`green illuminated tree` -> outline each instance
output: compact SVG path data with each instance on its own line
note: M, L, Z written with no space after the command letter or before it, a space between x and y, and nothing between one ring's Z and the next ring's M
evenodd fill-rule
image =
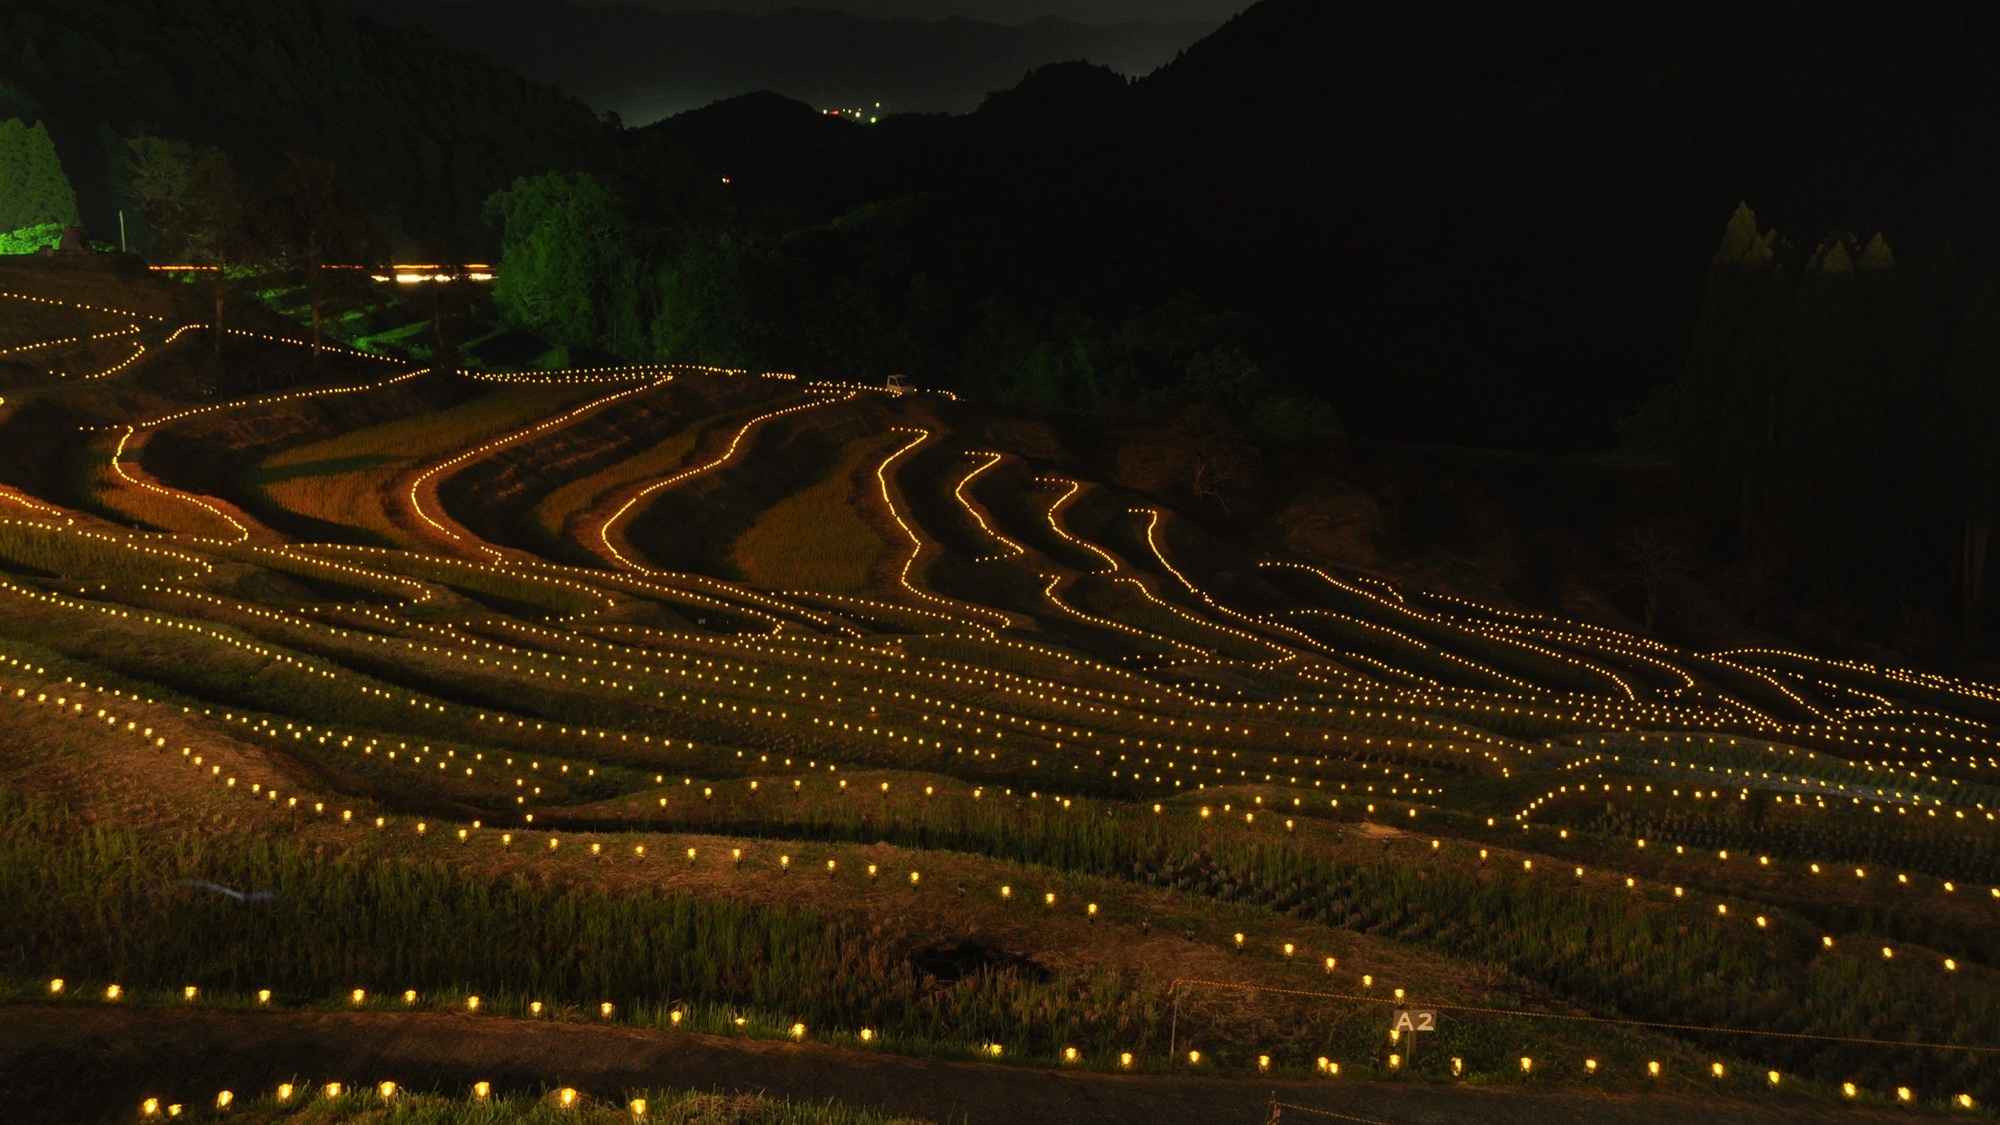
M488 201L486 216L502 228L502 254L493 294L496 303L516 325L544 333L557 342L599 348L623 355L636 355L646 350L650 318L645 303L653 287L643 284L643 258L632 246L633 234L617 198L588 173L549 173L520 180Z
M41 121L30 125L17 118L0 122L0 233L47 224L74 225L79 221L74 192L62 168L52 141Z

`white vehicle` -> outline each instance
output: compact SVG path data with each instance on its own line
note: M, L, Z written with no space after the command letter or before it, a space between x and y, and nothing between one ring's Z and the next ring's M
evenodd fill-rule
M889 374L886 379L883 389L887 392L899 396L915 389L905 376L901 374Z

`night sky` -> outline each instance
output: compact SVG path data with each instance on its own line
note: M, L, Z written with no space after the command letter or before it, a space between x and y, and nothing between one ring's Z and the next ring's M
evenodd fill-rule
M764 14L791 8L829 9L872 18L908 17L926 19L962 16L1005 24L1019 24L1050 14L1082 23L1103 24L1127 21L1169 22L1188 19L1223 20L1249 6L1249 0L816 0L810 4L789 0L641 0L649 6L668 11L723 11ZM621 4L632 0L610 0Z

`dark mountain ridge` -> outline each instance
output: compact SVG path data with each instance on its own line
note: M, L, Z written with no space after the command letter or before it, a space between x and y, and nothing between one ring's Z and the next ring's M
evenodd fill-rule
M1039 69L965 116L887 115L879 125L849 128L775 96L732 101L619 135L573 100L516 78L421 31L388 29L306 0L17 0L0 13L0 77L41 106L94 228L110 218L100 135L152 128L227 147L251 167L290 146L322 153L401 230L440 233L487 253L495 237L480 219L484 196L522 174L586 168L627 184L639 200L727 176L725 232L787 238L820 226L802 290L872 254L866 304L893 310L920 278L933 321L834 357L788 346L769 360L846 376L889 364L943 372L976 347L969 308L996 302L1043 326L1060 308L1108 324L1181 298L1236 318L1241 345L1279 386L1334 402L1354 431L1412 440L1535 449L1602 448L1618 419L1681 369L1714 235L1740 199L1778 216L1805 246L1832 228L1888 232L1903 259L1953 250L1975 265L2000 250L2000 219L1982 197L2000 142L1988 80L2000 67L2000 10L1969 0L1918 0L1888 7L1849 0L1587 6L1543 0L1465 11L1438 1L1265 0L1136 83L1081 63ZM832 225L861 208L868 222Z
M1130 89L1074 80L1063 95L996 98L984 111L930 129L887 134L859 150L805 157L791 183L838 200L921 189L954 198L1008 238L999 256L1029 272L1073 278L1074 292L1141 303L1182 289L1253 318L1265 366L1334 401L1361 427L1414 439L1574 450L1607 443L1612 422L1679 369L1714 234L1741 198L1783 214L1807 244L1831 229L1885 230L1919 255L1953 244L1964 261L2000 250L2000 224L1978 196L1988 168L2000 166L2000 119L1984 89L2000 60L2000 10L1965 0L1927 0L1887 7L1847 1L1599 8L1553 3L1513 4L1469 18L1447 5L1265 0Z
M1050 16L1012 27L963 18L871 20L829 11L793 9L762 17L712 11L666 12L633 4L585 6L533 0L335 0L349 11L392 25L421 25L461 48L477 51L525 76L562 87L600 110L612 110L636 125L754 90L773 89L821 108L848 107L873 111L877 102L892 112L968 111L987 93L1046 63L1083 57L1128 74L1148 74L1215 26L1202 21L1136 22L1093 27Z

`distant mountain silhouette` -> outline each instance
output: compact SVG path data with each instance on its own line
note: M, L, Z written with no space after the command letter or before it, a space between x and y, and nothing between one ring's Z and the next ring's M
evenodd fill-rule
M1797 239L1812 244L1832 227L1896 231L1903 251L1934 252L1950 241L1962 262L2000 253L2000 216L1983 197L2000 157L2000 114L1988 88L2000 65L2000 10L1975 0L1675 2L1599 5L1544 0L1472 7L1435 0L1263 0L1150 76L1124 87L1111 75L1072 65L1038 73L969 116L890 130L846 149L805 152L757 190L824 213L917 191L948 201L995 241L969 270L1044 295L1053 282L1110 312L1185 292L1253 318L1265 365L1337 403L1358 430L1470 443L1572 448L1607 443L1612 421L1679 370L1715 235L1740 198L1793 220Z
M833 12L796 9L762 17L715 12L666 12L631 4L583 7L543 0L333 0L349 10L389 24L422 26L534 79L562 87L600 110L615 110L629 124L639 124L736 95L769 88L823 108L882 106L886 112L964 111L1042 64L1082 57L1134 76L1151 72L1215 26L1197 21L1086 26L1051 16L1013 27L961 18L872 20Z
M695 160L706 172L743 179L790 166L807 157L855 147L866 141L870 126L834 116L799 101L771 91L760 91L714 102L627 133L628 145L636 150L633 160L641 168L659 155L673 154Z

